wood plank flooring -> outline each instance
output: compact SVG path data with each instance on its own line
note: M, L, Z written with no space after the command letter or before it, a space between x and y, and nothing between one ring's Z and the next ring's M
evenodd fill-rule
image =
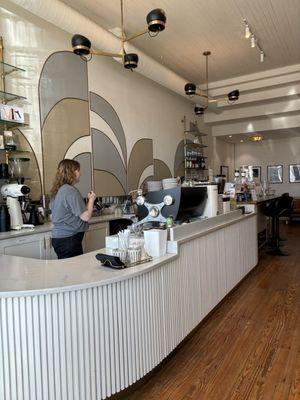
M287 257L274 257L263 254L258 266L199 327L192 336L159 367L134 390L130 389L112 398L116 399L137 400L248 400L256 399L263 400L300 400L300 224L287 226L285 230L289 239L284 247L291 255Z

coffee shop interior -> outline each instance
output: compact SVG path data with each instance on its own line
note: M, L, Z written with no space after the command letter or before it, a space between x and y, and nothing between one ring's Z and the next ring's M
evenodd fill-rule
M300 2L296 0L147 0L2 0L0 4L0 325L0 400L191 399L195 400L300 399L299 339L300 335L299 269L300 207ZM73 188L88 206L94 201L80 255L60 257L55 246L54 197L51 190L60 160L76 160L80 165L80 175ZM71 235L62 238L70 243Z

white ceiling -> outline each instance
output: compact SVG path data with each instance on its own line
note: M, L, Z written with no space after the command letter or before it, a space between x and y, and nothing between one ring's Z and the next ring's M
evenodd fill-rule
M146 27L145 18L148 12L155 8L163 8L167 16L167 23L166 30L157 37L152 39L145 35L136 39L132 43L147 54L188 80L198 83L205 81L203 51L208 50L212 52L209 67L209 81L220 80L279 67L300 63L300 0L148 0L124 0L124 21L127 34L134 33ZM107 29L111 29L120 26L120 0L62 0L67 4L95 22ZM250 42L244 38L244 25L242 20L245 16L266 55L265 63L260 63L258 50L250 48Z

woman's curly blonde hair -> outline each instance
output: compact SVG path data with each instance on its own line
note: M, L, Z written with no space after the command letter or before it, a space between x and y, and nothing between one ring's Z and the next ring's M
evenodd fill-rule
M66 184L72 185L77 182L76 181L76 176L75 171L80 170L80 165L77 161L69 159L64 159L59 163L54 181L51 190L51 195L52 199L57 193L60 187Z

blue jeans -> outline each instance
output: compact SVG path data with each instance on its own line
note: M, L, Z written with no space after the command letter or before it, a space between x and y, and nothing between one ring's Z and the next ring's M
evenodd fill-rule
M83 253L82 242L84 236L84 232L80 232L72 236L63 238L53 238L52 240L52 244L57 255L59 260L60 259L68 258L84 254Z

